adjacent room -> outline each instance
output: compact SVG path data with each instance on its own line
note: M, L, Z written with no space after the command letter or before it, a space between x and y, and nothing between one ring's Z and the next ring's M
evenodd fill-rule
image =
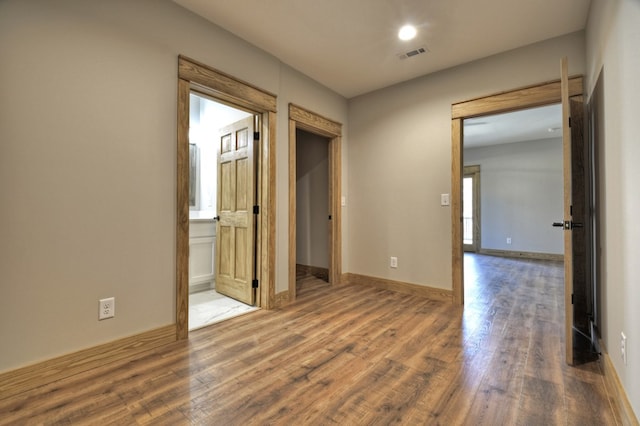
M216 291L216 259L218 211L217 207L219 198L218 187L218 178L221 142L226 134L225 129L239 121L252 117L250 113L230 107L210 99L203 94L191 93L190 98L189 155L189 312L189 330L195 329L246 313L251 312L257 308Z

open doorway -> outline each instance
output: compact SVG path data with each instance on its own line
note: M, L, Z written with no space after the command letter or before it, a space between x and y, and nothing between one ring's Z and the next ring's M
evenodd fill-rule
M189 335L189 241L190 236L189 183L189 136L190 94L194 91L219 102L251 113L257 118L253 123L253 136L249 145L253 145L255 169L247 168L255 172L256 180L252 201L256 203L251 210L255 244L250 245L255 251L253 258L253 266L244 267L243 271L252 271L251 284L256 306L265 309L274 308L275 298L275 125L277 121L276 97L272 94L184 56L180 56L178 60L177 161L176 264L176 336L178 340L187 339ZM239 159L239 155L232 158Z
M465 301L472 302L482 300L491 306L491 297L501 297L506 288L512 291L507 298L515 300L519 287L533 287L527 275L534 263L542 275L551 276L563 264L563 235L550 225L563 213L563 151L561 125L562 116L559 103L546 106L522 109L499 114L492 114L463 120L463 157L462 196ZM504 288L495 289L490 280L481 279L488 276L501 280ZM541 298L539 303L554 303L554 299L545 301ZM533 259L541 261L531 263ZM506 274L499 273L508 270Z
M226 255L219 250L228 250L229 247L221 246L219 233L220 201L221 195L219 190L223 173L220 166L221 141L230 133L228 129L235 124L254 119L254 114L220 103L203 94L194 91L190 92L189 126L189 331L252 311L258 308L229 296L228 292L216 287L216 278L219 266L219 258Z
M295 300L296 294L298 255L298 227L297 223L298 197L297 180L298 145L297 140L299 135L316 141L316 147L319 152L323 151L327 153L327 179L321 178L327 182L327 207L324 213L324 220L325 226L319 225L327 235L327 260L327 274L328 282L333 285L338 284L341 278L341 228L342 206L346 205L346 201L341 192L341 147L342 125L338 123L290 103L289 108L289 287L286 297L288 302ZM317 158L309 162L323 162ZM321 211L314 209L314 214L321 214ZM320 252L324 249L313 249Z
M462 181L464 162L463 156L464 142L464 123L468 123L472 120L482 120L486 116L545 105L556 104L561 101L561 87L560 80L500 93L481 98L460 102L452 105L451 141L452 159L451 213L452 227L452 286L454 303L464 305L464 282L462 220ZM582 96L583 82L581 77L573 77L568 80L568 88L569 96Z
M329 186L329 149L330 139L321 135L317 135L301 129L296 129L296 277L297 281L310 276L325 282L329 282L329 233L330 229Z
M463 120L463 246L465 251L509 257L563 260L563 235L550 225L562 215L563 203L563 154L561 124L562 116L559 103L545 106L524 109Z
M574 269L590 269L582 257L576 257L575 240L573 246L571 242L573 233L582 233L584 223L590 223L587 209L576 209L578 199L583 197L580 192L591 194L586 184L590 175L588 149L579 147L583 142L583 126L582 77L567 78L567 62L565 57L562 62L562 80L497 94L452 105L452 201L451 205L452 235L453 294L455 304L465 304L465 281L462 229L462 187L463 163L470 159L463 154L463 142L466 137L464 130L464 123L473 120L481 120L493 114L500 114L528 108L555 104L562 101L563 189L563 222L552 222L553 226L558 226L564 230L564 275L563 286L565 314L564 341L566 363L573 364L573 345L576 341L574 334L585 334L576 329L575 316L591 316L590 312L574 309L574 297L581 297L576 287L590 287L588 274L574 273ZM486 167L483 167L483 195L485 190ZM483 224L483 234L482 245L486 244L487 239ZM516 243L507 239L500 241L501 244ZM488 215L483 203L483 218ZM578 172L583 172L584 180ZM586 300L587 307L590 302Z

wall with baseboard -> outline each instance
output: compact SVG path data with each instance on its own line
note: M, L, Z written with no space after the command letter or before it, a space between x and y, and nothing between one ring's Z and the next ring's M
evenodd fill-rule
M597 248L600 261L598 265L600 280L600 313L599 324L604 346L610 350L609 357L637 417L640 413L640 316L638 305L640 298L640 288L638 278L640 274L640 227L638 223L638 214L640 207L637 184L640 180L640 145L638 141L638 118L640 114L639 94L640 56L637 49L640 44L640 3L636 0L592 1L586 32L587 48L587 76L586 87L590 100L599 96L596 133L598 144L599 192L599 239ZM627 336L627 364L624 363L620 354L621 332ZM593 92L599 77L601 81L600 93Z
M561 138L548 139L465 149L463 155L465 165L480 165L480 196L481 248L485 249L557 254L563 254L563 233L558 229L551 226L554 221L561 221L563 216L563 198L562 143ZM507 243L507 238L511 238L511 244Z
M346 271L358 274L444 289L452 289L451 210L440 205L440 194L451 192L451 104L560 78L560 61L563 56L569 56L569 71L571 75L584 73L584 32L578 32L527 46L422 77L354 98L349 101L348 211L349 243ZM398 257L398 268L389 268L391 256Z
M99 0L6 0L0 2L0 51L3 55L0 76L0 260L0 372L16 368L175 323L177 67L179 53L278 95L276 153L277 170L276 293L287 289L288 217L288 106L291 102L339 122L347 123L347 100L284 64L276 58L168 0L105 1ZM98 299L114 296L116 318L98 322Z

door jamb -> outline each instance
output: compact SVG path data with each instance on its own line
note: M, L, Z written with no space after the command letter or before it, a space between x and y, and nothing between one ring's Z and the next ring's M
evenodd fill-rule
M559 103L561 99L560 79L549 82L539 84L453 104L451 108L452 119L451 166L451 211L452 233L452 287L454 304L464 305L463 247L462 240L462 211L461 207L463 159L462 153L463 135L463 120L469 118L492 114L502 113L521 109ZM577 76L569 79L569 96L583 95L583 76Z
M332 215L329 242L329 282L333 285L340 283L342 266L341 244L341 156L342 124L293 104L289 104L289 266L288 301L293 301L296 297L296 128L329 138L329 214Z
M256 236L259 288L256 304L265 309L272 309L275 298L275 152L277 112L275 95L184 56L180 55L178 59L177 161L176 272L176 339L180 340L188 338L188 302L189 292L188 275L189 253L189 221L188 188L189 178L188 155L189 111L189 95L192 90L208 95L218 101L249 110L262 116L261 136L257 159L258 171L258 197L256 201L261 207L258 216L258 232Z

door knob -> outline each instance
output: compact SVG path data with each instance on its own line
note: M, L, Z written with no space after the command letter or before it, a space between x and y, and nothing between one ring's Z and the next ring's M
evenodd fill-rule
M552 226L555 227L561 227L568 230L575 228L582 228L584 224L577 222L569 221L565 221L563 222L553 222Z
M220 216L216 216L212 219L215 221L219 221L220 220Z

